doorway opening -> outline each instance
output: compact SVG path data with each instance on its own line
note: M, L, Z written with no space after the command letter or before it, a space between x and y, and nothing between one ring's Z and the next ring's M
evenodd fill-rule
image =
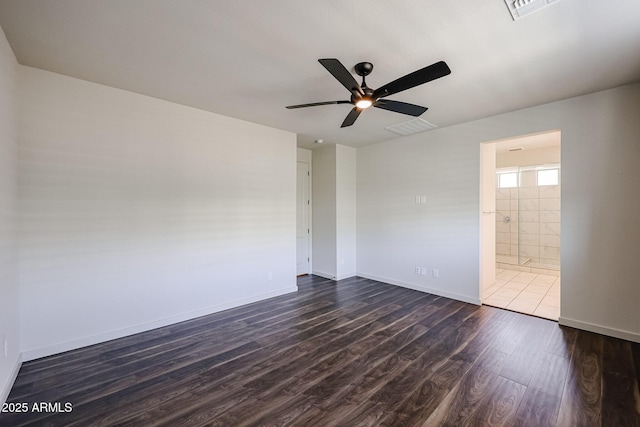
M495 193L492 206L488 208L489 198L483 193L483 216L491 211L495 227L493 245L483 242L483 251L495 250L495 275L491 284L491 278L485 278L481 291L481 297L484 304L490 305L558 321L560 313L560 299L561 187L560 130L492 142L495 149L494 189ZM490 172L485 166L483 174L486 178ZM483 239L489 234L485 231Z

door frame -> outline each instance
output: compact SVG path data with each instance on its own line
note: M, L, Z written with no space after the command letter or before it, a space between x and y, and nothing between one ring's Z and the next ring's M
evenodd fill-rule
M496 216L495 195L496 145L494 141L480 143L480 210L479 214L480 222L480 243L479 248L480 256L479 265L480 269L479 274L479 299L483 304L485 291L490 287L494 285L496 281L496 239L495 220Z
M307 165L309 174L308 177L308 184L309 206L307 215L308 225L309 230L308 247L309 260L308 271L307 275L311 275L313 270L313 266L312 241L313 237L312 218L313 205L312 182L313 173L312 172L312 164L310 154L308 159L307 159L299 155L298 154L297 163L302 163ZM296 204L297 206L297 199ZM296 263L297 265L297 258ZM297 241L297 235L296 238Z
M541 135L557 133L560 141L560 146L562 146L562 129L550 129L550 130L528 134L519 135L497 139L480 143L480 227L480 269L479 292L480 300L483 301L483 291L495 281L495 268L492 269L488 264L492 258L495 266L495 248L496 242L495 223L493 229L486 227L486 222L483 226L483 215L492 214L495 219L495 202L493 208L482 205L487 195L485 191L486 186L482 184L493 181L494 190L496 186L495 177L497 165L496 164L496 150L500 147L500 143ZM563 236L561 232L560 237L560 248L563 248ZM490 160L491 153L493 153L493 166ZM562 298L560 304L560 309L562 314ZM562 262L561 260L559 270L562 271ZM490 247L493 247L492 252L488 252ZM563 188L561 188L561 201Z

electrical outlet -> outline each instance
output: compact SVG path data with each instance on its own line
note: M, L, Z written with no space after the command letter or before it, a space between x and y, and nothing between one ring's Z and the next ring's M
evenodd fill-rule
M420 197L421 201L420 200L421 204L425 204L427 203L426 196L427 195L423 195Z
M432 272L433 277L435 278L439 278L439 270L437 269L433 269Z
M415 273L416 275L420 275L421 273L421 268L417 266L415 268Z
M426 267L422 267L421 270L421 275L423 276L427 276L427 271Z
M267 280L272 280L273 276L272 272L268 272L267 276Z

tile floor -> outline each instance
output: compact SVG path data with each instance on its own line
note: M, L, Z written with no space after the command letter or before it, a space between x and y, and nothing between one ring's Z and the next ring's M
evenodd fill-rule
M548 275L502 269L496 269L496 284L487 290L484 295L484 304L533 315L557 321L560 313L560 277Z

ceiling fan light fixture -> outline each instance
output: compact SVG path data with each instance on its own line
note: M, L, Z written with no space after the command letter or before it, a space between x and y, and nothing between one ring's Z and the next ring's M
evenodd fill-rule
M363 98L359 100L358 100L355 105L360 109L365 109L371 107L373 103L372 102L370 99Z

